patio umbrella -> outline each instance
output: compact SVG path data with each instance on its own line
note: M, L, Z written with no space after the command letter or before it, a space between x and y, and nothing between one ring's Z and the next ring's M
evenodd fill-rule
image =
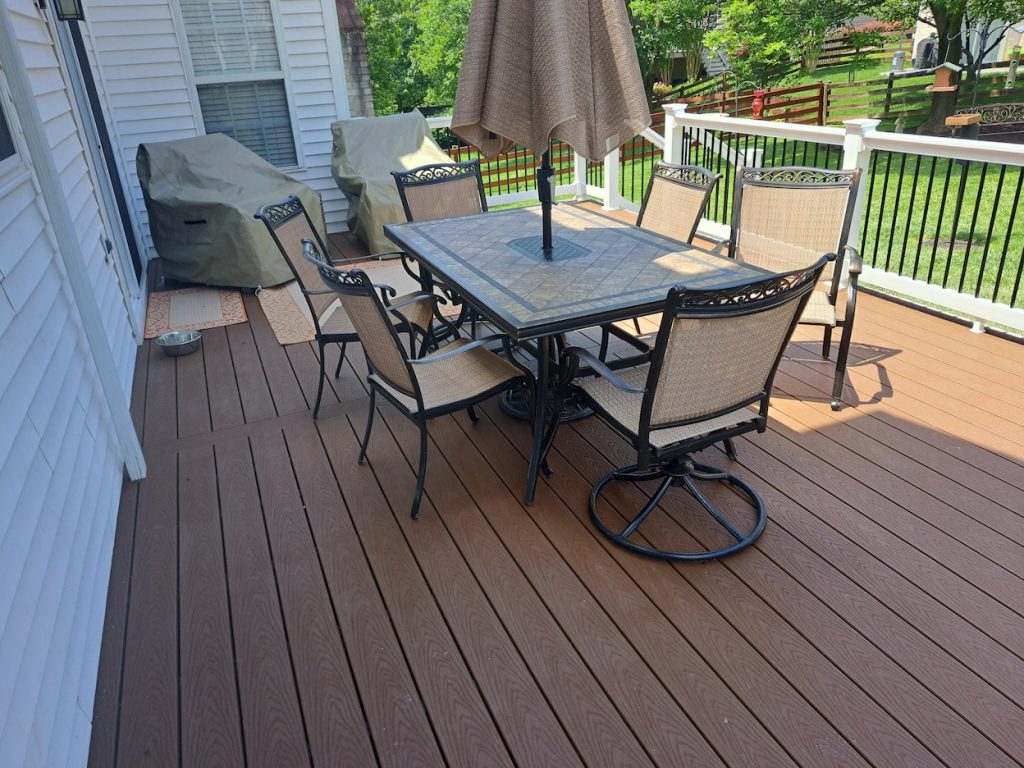
M543 158L536 182L543 211L542 245L545 258L552 258L551 211L554 184L549 147L550 139L559 139L590 160L597 161L650 125L650 114L624 0L473 0L452 121L452 131L490 158L519 144Z

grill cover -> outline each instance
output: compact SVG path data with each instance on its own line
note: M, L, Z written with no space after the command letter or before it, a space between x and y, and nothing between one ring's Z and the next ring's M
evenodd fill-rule
M293 275L262 222L253 218L256 211L266 203L279 201L293 195L299 198L323 235L324 231L322 208L317 194L223 133L180 140L142 144L137 151L137 170L146 204L154 245L163 262L163 274L174 279L199 284L248 288L267 287L293 280Z

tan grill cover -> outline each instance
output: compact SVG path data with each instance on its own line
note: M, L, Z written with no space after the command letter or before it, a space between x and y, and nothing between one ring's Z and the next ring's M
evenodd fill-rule
M547 149L549 138L561 139L590 160L597 161L650 125L650 113L624 0L473 0L453 115L452 130L490 158L518 143L529 148L538 157Z
M245 288L267 287L293 280L293 275L263 223L253 216L265 204L297 195L323 234L324 226L319 196L308 186L297 181L225 134L212 134L181 140L141 144L137 153L137 170L149 217L150 229L158 255L164 260L163 273L170 278L192 283Z
M356 234L373 253L395 250L395 245L383 233L383 225L406 222L406 218L391 170L408 170L427 164L452 162L450 158L434 141L425 119L418 110L398 115L340 120L331 125L333 137L332 175L348 202L347 222L350 230Z

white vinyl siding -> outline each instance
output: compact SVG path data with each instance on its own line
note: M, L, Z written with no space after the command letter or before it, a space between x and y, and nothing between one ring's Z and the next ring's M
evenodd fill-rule
M95 76L99 82L110 132L118 152L147 259L157 256L149 233L148 218L134 166L138 144L192 137L205 132L196 90L198 81L192 70L188 41L178 11L169 0L88 0L87 20L83 25L91 34ZM331 174L331 122L349 115L334 0L276 0L278 51L291 83L293 134L297 137L303 166L288 173L322 194L329 233L345 231L347 205Z
M270 0L182 0L181 10L190 52L199 103L207 133L223 132L276 166L290 168L299 165L292 120Z
M12 107L0 72L0 97L17 151L13 163L0 164L0 490L0 764L15 766L84 765L86 761L114 527L122 479L120 452L110 424L50 222L50 213L42 197L22 139L19 116ZM103 219L74 112L48 25L33 0L7 0L11 21L44 124L45 135L58 169L94 292L123 387L129 388L136 350L115 269L105 257Z

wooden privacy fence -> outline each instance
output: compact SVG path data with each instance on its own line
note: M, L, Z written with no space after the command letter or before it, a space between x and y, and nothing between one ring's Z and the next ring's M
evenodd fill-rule
M934 81L930 73L911 72L907 73L891 73L883 80L843 83L824 82L764 90L764 104L761 119L812 125L840 125L846 119L870 117L892 124L901 115L909 129L923 122L928 115L932 94L924 89ZM741 117L753 117L754 91L735 92L726 90L701 96L679 99L687 104L689 113L721 113ZM1009 90L999 87L1002 77L983 77L977 97L977 105L1018 101L1024 97L1024 81ZM957 108L971 105L974 81L962 81L957 94Z

